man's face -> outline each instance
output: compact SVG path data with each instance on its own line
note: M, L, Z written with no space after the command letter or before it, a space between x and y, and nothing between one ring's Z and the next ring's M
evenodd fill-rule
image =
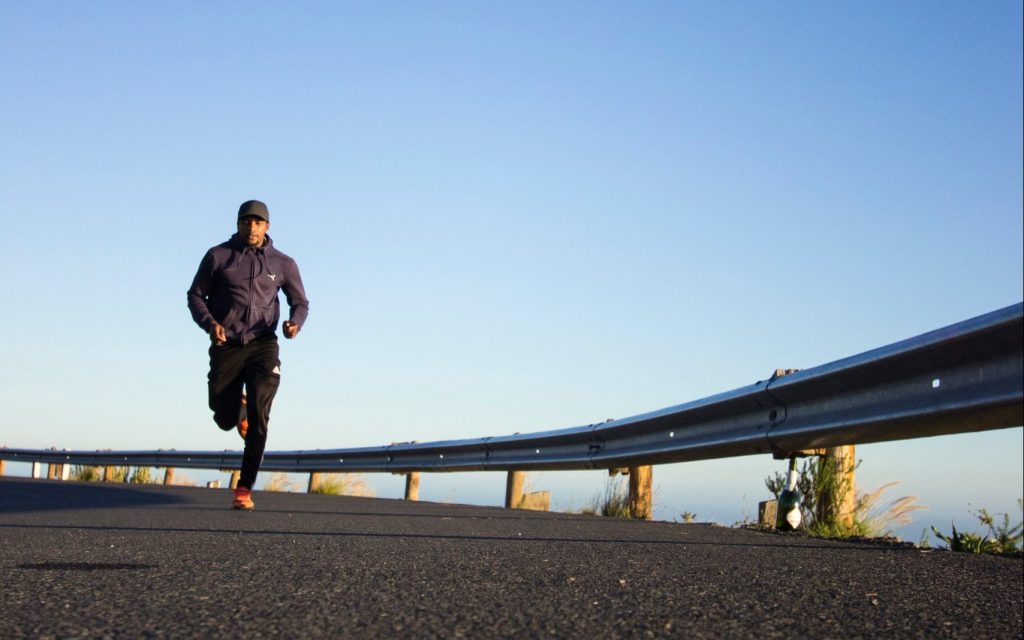
M249 247L259 247L263 245L265 236L269 228L269 222L256 217L251 216L237 220L238 235Z

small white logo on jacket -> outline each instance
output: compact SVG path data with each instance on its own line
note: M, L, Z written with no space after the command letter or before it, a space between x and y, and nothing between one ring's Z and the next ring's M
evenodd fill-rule
M272 274L268 273L268 277L273 281L276 281L276 274Z

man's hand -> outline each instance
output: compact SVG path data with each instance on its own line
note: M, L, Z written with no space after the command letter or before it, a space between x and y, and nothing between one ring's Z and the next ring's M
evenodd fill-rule
M219 346L226 343L226 333L224 327L217 322L213 322L210 328L209 333L211 341L215 345Z
M283 324L283 333L286 339L290 339L295 337L299 331L299 327L296 323L289 321L285 321Z

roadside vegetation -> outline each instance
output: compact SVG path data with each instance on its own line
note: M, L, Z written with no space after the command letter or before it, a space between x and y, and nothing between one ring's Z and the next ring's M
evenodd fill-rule
M299 492L304 489L299 483L291 479L288 474L281 472L275 472L270 474L262 489L267 492Z
M151 467L141 467L111 466L110 481L116 483L157 484L162 482L162 477L156 469ZM69 479L79 481L103 481L103 467L97 466L73 465L69 474Z
M1011 527L1009 513L998 514L990 514L986 509L982 508L973 514L987 530L984 534L957 531L955 524L951 523L952 533L947 535L934 527L930 528L939 540L945 543L947 549L958 552L1000 554L1014 554L1024 552L1024 519ZM1024 512L1024 497L1017 501L1019 511ZM930 546L925 530L921 546ZM997 516L1002 516L1001 521L997 521Z
M321 474L319 484L310 492L315 494L372 497L376 494L367 485L364 474L341 473Z
M797 490L801 497L802 529L812 536L830 538L844 538L857 537L880 538L890 537L896 528L912 523L912 512L928 508L917 503L917 496L905 496L885 502L882 496L898 482L891 482L869 493L857 493L850 520L843 518L840 513L840 499L848 491L848 476L840 472L838 460L829 456L817 456L804 461L798 480ZM777 500L785 485L786 477L784 473L777 473L765 479L766 486Z

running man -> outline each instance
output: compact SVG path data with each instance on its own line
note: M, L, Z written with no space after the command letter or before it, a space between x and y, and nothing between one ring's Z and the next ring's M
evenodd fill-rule
M308 316L308 303L297 264L293 259L276 249L267 233L270 223L268 207L260 201L250 200L240 206L237 217L237 232L227 241L210 249L204 256L187 294L188 306L194 320L210 337L210 370L208 376L209 403L215 423L224 431L237 429L245 442L240 478L234 493L233 509L253 509L252 492L265 449L270 411L280 380L279 349L276 332L280 317L279 290L283 290L289 307L289 318L282 324L282 332L289 340L298 334Z

